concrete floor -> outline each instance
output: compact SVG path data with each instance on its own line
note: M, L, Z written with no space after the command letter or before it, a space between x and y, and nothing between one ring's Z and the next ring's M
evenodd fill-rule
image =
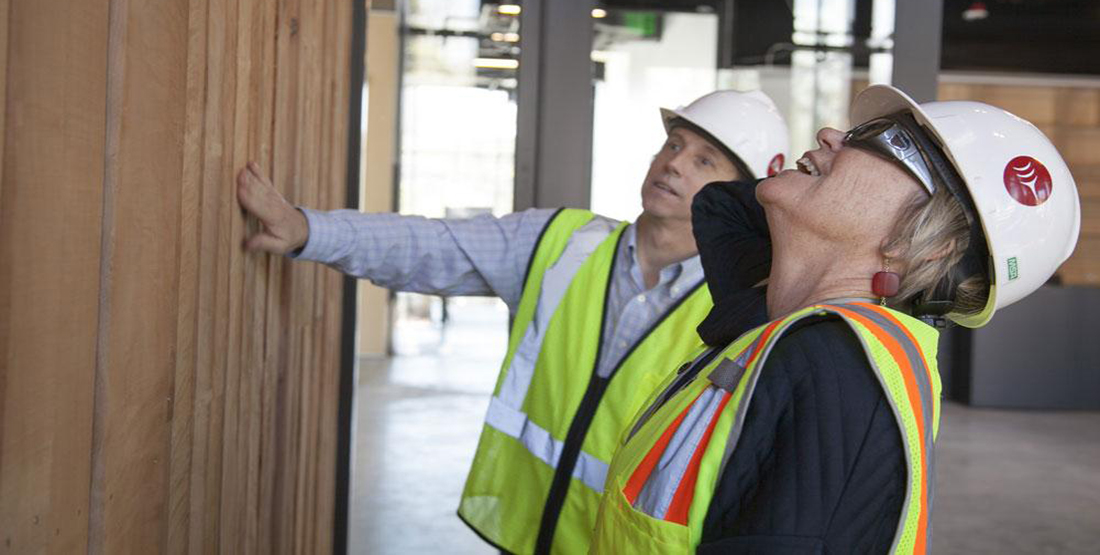
M352 553L388 554L431 553L466 554L495 553L454 515L474 450L505 341L499 312L480 310L447 328L437 354L362 361L358 393L349 544ZM945 403L937 454L937 484L933 525L932 553L1025 553L1029 554L1100 553L1100 413L1056 413L982 410Z

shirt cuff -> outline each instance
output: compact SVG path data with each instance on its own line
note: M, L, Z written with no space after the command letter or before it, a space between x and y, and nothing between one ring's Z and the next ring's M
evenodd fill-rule
M285 254L289 258L299 260L329 263L337 258L342 241L338 240L340 236L339 230L342 223L340 219L331 214L302 207L297 207L307 219L309 233L306 244L296 250Z

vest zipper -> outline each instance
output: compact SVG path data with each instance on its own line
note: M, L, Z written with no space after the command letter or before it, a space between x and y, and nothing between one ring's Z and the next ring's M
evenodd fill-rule
M673 396L689 384L699 372L711 362L725 347L711 347L693 361L685 363L678 372L678 376L645 411L635 424L628 436L628 440L633 437L649 418Z

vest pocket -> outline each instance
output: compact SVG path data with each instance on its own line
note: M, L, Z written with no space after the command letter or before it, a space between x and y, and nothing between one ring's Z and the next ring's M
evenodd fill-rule
M597 519L596 530L591 552L616 555L630 553L661 554L688 553L691 549L689 530L687 526L672 522L656 519L636 510L631 506L623 492L623 485L617 481L602 501Z

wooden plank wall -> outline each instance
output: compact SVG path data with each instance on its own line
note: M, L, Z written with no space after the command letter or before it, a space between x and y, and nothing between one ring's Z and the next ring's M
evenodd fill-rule
M353 3L336 0L168 0L152 3L129 0L0 0L0 342L0 553L323 553L332 551L341 278L329 269L241 251L242 239L258 224L245 218L235 200L234 173L249 160L257 160L293 203L326 208L344 207Z

